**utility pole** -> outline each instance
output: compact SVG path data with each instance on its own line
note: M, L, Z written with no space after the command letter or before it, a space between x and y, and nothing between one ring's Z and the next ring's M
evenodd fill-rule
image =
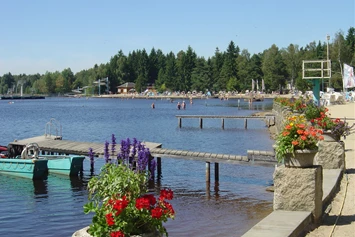
M327 72L329 77L330 74L330 71L329 70L331 70L331 68L329 68L329 43L330 37L327 33L326 40L327 38L327 65L328 69L329 69ZM331 78L329 78L329 88L331 88Z

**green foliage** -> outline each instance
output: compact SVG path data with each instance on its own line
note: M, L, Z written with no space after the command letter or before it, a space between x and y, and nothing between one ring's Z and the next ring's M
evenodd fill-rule
M304 112L306 119L310 121L317 118L321 117L321 114L324 114L326 112L326 108L323 106L317 106L313 103L309 103L305 109L305 112Z

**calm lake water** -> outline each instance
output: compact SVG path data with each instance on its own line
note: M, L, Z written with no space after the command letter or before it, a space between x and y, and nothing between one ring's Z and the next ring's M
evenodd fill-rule
M179 149L228 154L246 155L248 150L272 150L272 141L263 120L248 120L248 129L244 130L244 120L225 120L225 130L221 130L221 120L204 119L203 129L199 129L199 119L183 120L182 128L178 128L178 122L175 115L181 114L202 115L250 115L258 111L272 109L272 99L250 105L242 100L195 99L191 106L188 102L186 110L176 110L176 103L183 100L175 100L173 104L166 100L154 100L138 99L130 100L94 98L47 98L43 100L31 100L15 101L11 104L7 101L0 101L0 126L1 130L0 145L6 145L11 141L45 134L45 125L52 117L60 122L63 130L63 139L80 141L99 142L111 141L111 135L115 133L118 143L121 139L134 138L143 141L162 143L164 148ZM162 179L154 185L158 188L171 188L174 192L172 203L176 212L176 220L169 220L165 225L171 237L190 236L240 236L272 211L273 194L265 191L272 182L273 167L227 164L220 163L220 181L216 185L212 178L210 188L206 187L205 176L205 162L162 157ZM24 236L69 237L77 230L88 225L92 216L83 214L83 206L87 201L86 184L90 178L88 158L84 163L84 176L75 178L49 175L48 180L42 181L34 181L0 174L0 236ZM95 166L95 173L99 172L103 159L97 158ZM155 102L155 109L150 108L151 102Z

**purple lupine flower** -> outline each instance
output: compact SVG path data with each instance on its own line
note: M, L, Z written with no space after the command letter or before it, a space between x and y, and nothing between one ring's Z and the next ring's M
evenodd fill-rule
M107 140L105 143L104 152L105 162L108 163L110 159L109 156L110 158L109 149L109 143Z
M133 138L133 142L132 146L131 155L133 157L135 157L137 153L137 139L135 138Z
M144 149L144 145L139 141L137 145L138 152L140 150L142 150Z
M112 138L111 141L112 139L111 148L111 153L113 157L116 149L116 147L115 149L116 145L116 139L114 134L112 134Z
M94 153L92 148L90 146L89 150L88 155L90 159L90 163L91 171L93 171L94 163L94 154L96 153Z
M127 159L125 150L126 148L126 142L125 140L121 140L121 144L120 151L121 157L124 161L125 160Z
M148 166L149 156L145 150L141 150L139 151L138 152L138 156L137 163L138 167L137 168L138 172L140 172L146 170L147 164Z

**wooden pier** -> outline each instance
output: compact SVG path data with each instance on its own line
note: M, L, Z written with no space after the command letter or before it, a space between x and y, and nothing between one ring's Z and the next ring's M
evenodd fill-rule
M9 143L9 148L14 147L23 147L30 143L37 143L41 150L50 153L68 154L83 155L87 156L90 148L92 148L95 155L100 156L104 156L104 143L84 142L73 141L67 140L62 140L62 137L54 136L37 136L39 137L34 137L22 140L15 141ZM144 142L147 148L151 149L161 147L161 143ZM118 149L120 148L119 144L117 144Z
M214 161L215 175L215 181L219 181L219 163L228 163L250 165L250 164L255 165L255 164L262 165L270 164L274 165L276 162L273 152L248 151L248 155L247 156L201 152L188 151L184 150L167 149L163 149L161 143L143 142L147 148L149 148L151 155L157 158L157 175L159 180L161 176L161 157L167 157L206 161L206 181L210 182L210 163ZM62 140L62 136L39 136L26 139L10 142L8 146L10 156L21 154L22 149L29 143L37 143L40 148L42 153L53 154L71 154L88 156L89 148L92 148L96 157L103 157L104 153L104 143L82 142L66 140ZM116 143L116 150L120 150L120 145Z
M247 129L248 119L264 119L269 127L275 125L275 116L272 114L264 116L244 116L224 115L175 115L178 119L178 125L180 129L182 126L182 119L199 119L199 126L202 130L203 126L203 119L221 119L221 125L222 129L224 129L225 119L244 119L244 128Z

